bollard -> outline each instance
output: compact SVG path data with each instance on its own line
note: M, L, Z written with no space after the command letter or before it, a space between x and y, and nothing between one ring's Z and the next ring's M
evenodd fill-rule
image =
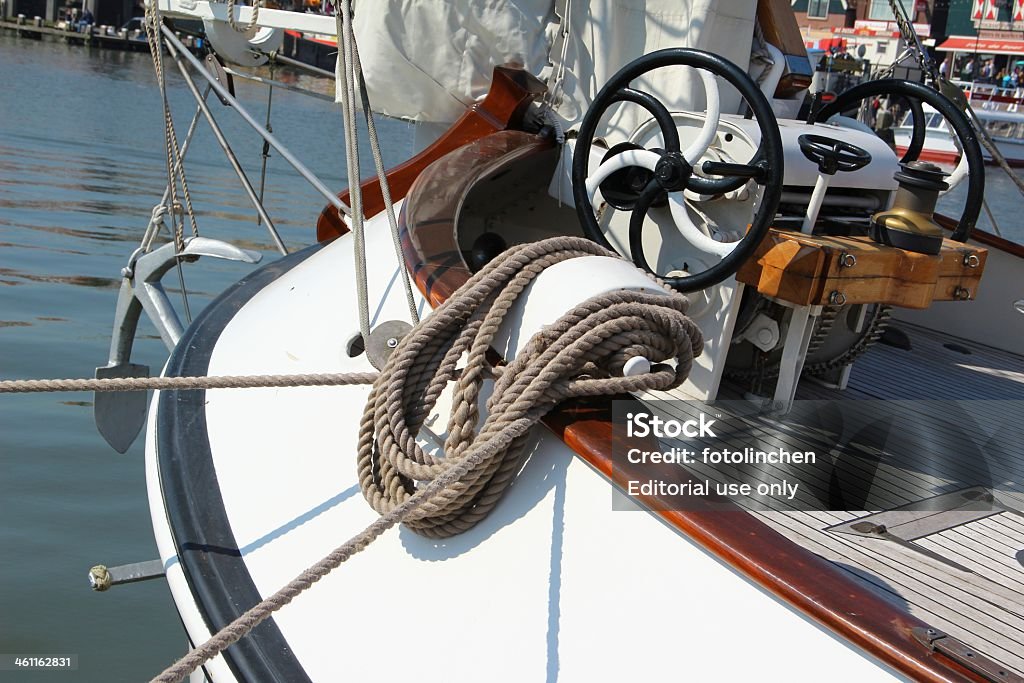
M33 23L36 27L40 27L41 28L43 24L43 20L42 17L38 16L34 16L33 19Z
M15 22L19 25L24 25L26 22L26 15L22 14L18 14L17 17L17 22Z

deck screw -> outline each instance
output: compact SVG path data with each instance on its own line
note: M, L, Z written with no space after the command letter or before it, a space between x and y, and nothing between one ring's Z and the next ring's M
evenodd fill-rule
M959 300L970 300L971 296L971 291L968 289L960 286L956 286L953 291L953 298Z
M828 301L832 305L836 305L840 306L844 305L847 301L846 295L841 292L837 290L830 293Z
M396 337L392 337L387 339L386 343L387 347L393 349L398 346L399 341Z
M980 259L977 254L973 253L966 253L963 259L963 265L964 265L970 268L976 268L980 266Z
M848 253L842 253L839 258L839 264L841 268L851 268L855 266L857 262L856 256L852 254Z

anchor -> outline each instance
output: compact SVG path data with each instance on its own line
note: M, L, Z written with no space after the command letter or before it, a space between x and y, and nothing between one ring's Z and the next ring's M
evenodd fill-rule
M178 252L172 242L147 253L140 248L133 253L124 269L116 307L108 364L95 369L95 378L149 377L149 366L129 362L141 311L145 311L158 330L162 340L169 350L173 349L183 333L183 327L160 281L164 275L182 259L194 260L202 255L252 264L258 263L262 257L260 253L239 248L223 241L195 236L185 240L182 250ZM147 394L141 391L94 392L94 418L98 431L116 452L125 453L138 435L145 421L147 406Z

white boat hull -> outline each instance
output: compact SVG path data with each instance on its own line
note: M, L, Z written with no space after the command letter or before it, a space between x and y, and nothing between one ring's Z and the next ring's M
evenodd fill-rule
M547 431L539 436L534 456L491 516L471 531L440 543L395 529L314 586L207 669L215 682L268 675L259 658L269 658L287 680L394 680L411 676L430 681L545 680L763 679L766 673L796 681L878 681L894 674L767 593L648 512L612 511L612 486ZM236 612L269 595L376 518L356 486L355 449L357 426L369 387L213 390L192 399L203 414L171 425L166 415L187 391L155 398L147 454L148 483L157 541L173 594L192 642L202 642L225 616L209 589L234 576L230 598ZM338 239L259 289L231 316L214 303L169 363L172 370L187 356L209 355L208 374L348 372L371 370L364 356L348 358L344 343L358 329L351 235ZM371 324L406 317L395 257L385 224L368 228ZM196 549L192 533L218 534L228 547ZM161 450L192 442L187 458ZM202 521L202 531L181 527L182 517ZM193 481L169 465L207 476Z

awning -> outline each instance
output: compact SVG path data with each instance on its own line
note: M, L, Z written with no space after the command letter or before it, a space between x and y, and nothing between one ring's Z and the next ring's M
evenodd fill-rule
M1017 40L997 38L981 38L970 36L950 36L937 49L945 51L969 52L983 54L1007 54L1011 55L1018 54L1024 55L1024 40Z

